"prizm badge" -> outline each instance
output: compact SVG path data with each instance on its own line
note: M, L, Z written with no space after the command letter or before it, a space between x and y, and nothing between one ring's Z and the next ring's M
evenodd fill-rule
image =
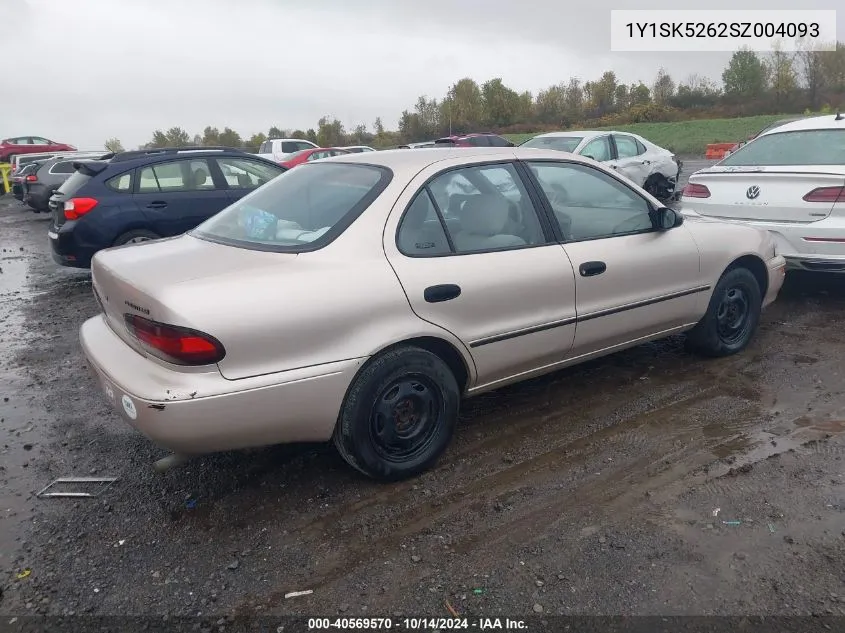
M150 310L145 308L143 308L127 300L123 303L129 307L133 309L146 315L150 315Z

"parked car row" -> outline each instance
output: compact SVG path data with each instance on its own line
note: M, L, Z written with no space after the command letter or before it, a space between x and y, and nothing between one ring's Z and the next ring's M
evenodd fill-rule
M340 148L308 148L294 152L297 169L229 148L179 148L132 152L73 162L74 172L49 200L53 214L49 235L56 262L91 268L94 294L102 312L81 327L82 347L109 401L129 423L180 457L287 442L333 441L344 460L368 476L388 480L404 479L430 468L450 443L462 399L671 334L685 333L689 349L710 357L740 353L753 338L763 309L777 298L787 267L845 272L845 124L839 115L786 123L765 132L716 165L693 174L675 211L646 189L648 164L675 186L679 163L639 136L615 132L571 132L541 135L517 148L467 145L477 134L414 151L353 152Z
M296 158L303 156L308 157L296 163L328 157L329 155L312 158L310 154L301 154L309 151L320 150L336 152L340 150L350 153L372 152L377 150L369 146L359 145L335 148L321 148L317 144L305 139L297 139L288 138L284 139L269 139L260 145L257 155L263 158L282 164L288 163Z

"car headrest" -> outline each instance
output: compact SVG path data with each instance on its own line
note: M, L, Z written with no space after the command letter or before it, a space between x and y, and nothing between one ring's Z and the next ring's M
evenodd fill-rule
M485 236L491 236L500 234L508 221L509 213L508 204L506 200L494 194L481 194L469 197L461 209L459 217L462 229L469 233Z
M208 172L205 170L201 168L194 170L193 174L194 180L194 186L199 187L205 185L208 177Z

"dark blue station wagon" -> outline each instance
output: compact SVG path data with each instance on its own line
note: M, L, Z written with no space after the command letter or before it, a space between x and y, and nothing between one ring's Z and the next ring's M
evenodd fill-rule
M87 269L94 254L104 248L179 235L193 228L250 192L284 172L285 168L270 161L242 151L230 148L191 147L132 151L119 153L101 160L81 160L74 163L75 172L52 196L49 203L52 219L48 234L54 260L61 265Z

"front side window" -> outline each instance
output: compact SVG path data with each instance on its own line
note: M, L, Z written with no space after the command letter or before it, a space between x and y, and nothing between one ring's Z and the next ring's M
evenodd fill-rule
M370 166L324 163L306 164L286 172L246 196L199 226L191 234L198 237L246 248L283 252L294 252L322 247L340 235L381 193L390 181L392 175L389 170Z
M477 166L448 171L433 179L415 198L402 221L397 238L398 246L405 254L421 256L443 254L447 243L450 252L459 253L479 252L544 244L546 240L535 209L514 166L509 163ZM439 235L431 210L436 209L438 222L448 235L448 242Z
M845 129L833 130L806 130L787 132L774 132L760 137L742 147L720 162L718 166L751 166L756 167L790 165L845 165Z
M569 242L612 237L654 230L648 202L627 186L611 176L589 166L571 163L532 162L528 164L537 179L542 190L549 202L564 238Z
M611 160L612 156L609 140L609 136L602 136L591 141L578 153L584 156L589 157L599 162Z
M488 139L490 146L497 147L506 147L510 146L510 142L502 137L495 135L490 135Z
M622 135L616 135L614 138L616 145L618 158L629 158L638 156L642 153L640 150L636 141L633 137Z
M261 144L258 154L267 154L272 153L272 142L270 141L266 141Z
M238 158L221 157L216 159L230 189L252 189L265 184L283 172L282 168L251 160Z
M465 140L469 146L478 147L486 147L490 146L490 142L488 136L476 136L474 137L469 137Z

